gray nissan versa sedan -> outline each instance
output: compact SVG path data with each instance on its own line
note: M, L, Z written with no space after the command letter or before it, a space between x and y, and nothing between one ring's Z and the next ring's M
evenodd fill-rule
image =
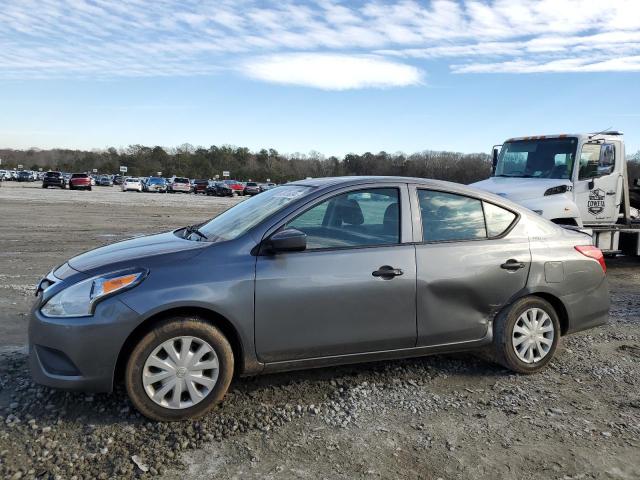
M113 244L76 256L47 275L39 284L29 330L31 374L38 383L61 388L107 392L122 377L133 404L147 417L160 420L176 420L204 415L222 398L234 376L490 347L497 362L519 373L537 372L551 360L561 336L605 323L608 315L609 297L602 252L593 246L589 236L554 225L534 213L497 196L457 184L420 179L385 177L346 177L300 181L274 188L243 202L203 224Z

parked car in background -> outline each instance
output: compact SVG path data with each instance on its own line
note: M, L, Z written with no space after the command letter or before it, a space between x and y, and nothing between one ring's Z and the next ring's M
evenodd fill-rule
M261 193L260 186L257 182L246 182L246 183L243 190L243 195L250 195L252 196Z
M111 177L108 175L101 175L98 179L97 184L100 186L113 186L113 182Z
M126 177L122 184L122 192L132 191L143 192L143 187L140 178L136 177Z
M193 193L196 194L207 194L206 190L209 183L209 180L205 179L195 179L193 182Z
M68 181L69 189L72 190L78 189L91 190L92 188L91 178L88 174L84 173L73 173Z
M213 181L208 184L206 191L206 194L212 196L233 196L234 193L231 187L222 181Z
M124 178L123 176L119 175L115 175L113 178L113 184L116 185L122 185Z
M181 192L184 193L191 193L191 188L190 179L183 177L173 177L170 182L168 186L168 192L171 193Z
M42 188L55 187L65 189L65 181L63 177L61 172L55 171L49 171L45 173L42 182Z
M224 183L230 187L234 193L238 195L242 195L244 192L244 185L236 180L232 180L228 179L223 181L225 182Z
M261 192L263 192L271 189L277 186L275 183L271 183L270 182L266 183L262 183L260 184L260 188Z
M34 181L31 172L23 170L24 171L19 171L16 178L18 182L30 182Z
M161 177L149 177L146 183L146 191L150 192L167 193L167 184L165 179Z
M603 254L585 234L560 227L529 210L493 194L449 182L397 177L342 177L293 182L248 199L203 224L108 245L70 259L40 281L29 327L29 363L34 381L51 387L111 392L121 365L126 390L134 406L148 418L170 421L205 415L224 397L233 376L478 349L490 350L496 362L517 373L532 374L546 367L555 354L560 337L606 323L610 303Z

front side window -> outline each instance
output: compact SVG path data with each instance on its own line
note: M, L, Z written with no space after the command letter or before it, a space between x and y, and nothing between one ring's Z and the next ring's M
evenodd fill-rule
M487 237L482 202L476 199L451 193L426 190L418 190L418 196L421 212L423 231L423 241L428 242L473 240Z
M583 145L580 157L579 172L579 180L588 179L610 174L613 170L615 165L615 149L613 144L606 144L588 143Z
M294 219L287 224L286 228L293 228L304 232L307 236L307 250L330 248L359 247L396 244L400 243L400 223L399 190L395 188L372 188L345 193L335 196L316 205ZM268 192L276 192L282 187Z

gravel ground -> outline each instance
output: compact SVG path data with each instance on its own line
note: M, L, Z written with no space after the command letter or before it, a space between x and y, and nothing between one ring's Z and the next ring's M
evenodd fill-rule
M42 190L33 185L6 183L0 189L0 389L0 478L185 478L392 478L589 479L593 478L640 479L640 262L631 258L608 261L613 304L608 325L566 338L557 358L546 371L534 376L518 376L473 355L443 355L411 360L393 361L235 380L225 401L203 420L168 424L150 423L133 410L122 388L110 395L90 395L55 391L32 384L25 362L26 318L35 281L54 265L79 252L126 236L163 230L204 220L239 200L178 195L124 194L110 187L87 192Z

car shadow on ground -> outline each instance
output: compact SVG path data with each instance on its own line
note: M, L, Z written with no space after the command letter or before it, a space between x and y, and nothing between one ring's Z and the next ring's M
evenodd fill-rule
M337 385L352 386L364 382L380 382L385 385L391 381L419 381L441 377L458 377L460 381L451 383L447 390L464 384L469 377L485 377L489 382L510 374L506 369L470 353L441 354L402 360L389 360L254 376L235 378L225 399L210 415L238 414L238 409L257 408L264 404L275 405L285 402L319 404L326 400L328 393ZM13 414L23 418L35 419L37 424L54 420L67 422L74 421L95 425L107 425L135 423L147 421L133 407L129 401L123 384L119 381L112 393L88 393L58 390L33 384L29 374L26 355L22 353L0 353L0 411L4 410L7 415Z

